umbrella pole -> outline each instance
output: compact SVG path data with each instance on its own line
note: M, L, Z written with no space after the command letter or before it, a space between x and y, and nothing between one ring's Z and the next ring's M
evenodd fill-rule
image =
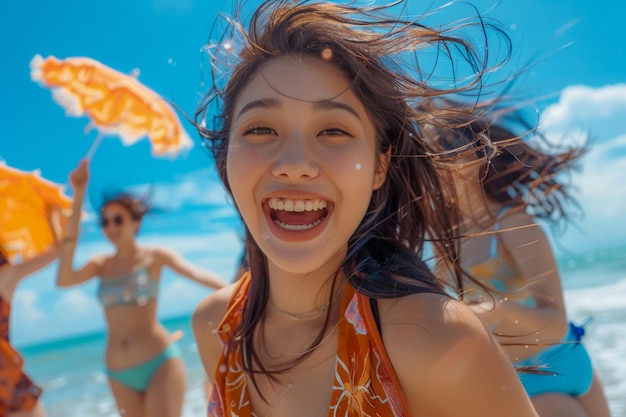
M85 157L86 160L91 160L92 157L95 153L104 136L104 135L100 133L96 138L89 149Z

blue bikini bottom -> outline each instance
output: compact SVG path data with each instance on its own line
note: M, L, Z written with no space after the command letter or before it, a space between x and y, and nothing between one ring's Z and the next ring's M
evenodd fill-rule
M534 373L520 372L519 377L527 392L530 397L549 393L558 393L573 396L581 396L587 393L591 386L593 378L593 372L591 360L585 348L580 341L585 330L570 323L568 333L561 343L545 350L522 361L515 363L516 366L532 366L545 373Z
M145 392L153 375L161 366L168 359L181 357L182 352L177 344L172 342L158 355L144 362L134 366L119 370L114 371L107 368L106 372L108 377L119 382L127 387L139 392Z

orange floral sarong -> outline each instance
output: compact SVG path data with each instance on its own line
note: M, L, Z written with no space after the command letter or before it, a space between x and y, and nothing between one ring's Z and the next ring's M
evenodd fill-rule
M396 376L386 352L372 312L369 298L356 292L349 284L346 288L342 305L345 320L341 320L338 326L339 339L335 365L335 380L333 385L328 417L389 416L402 417L410 415ZM246 273L240 280L230 302L228 311L218 327L217 332L223 347L223 353L218 364L215 375L215 382L208 407L208 417L236 416L241 417L253 417L248 396L247 376L242 369L243 358L240 347L229 348L229 340L232 333L240 324L248 293L250 274Z
M34 384L22 370L23 361L21 355L9 344L9 334L10 304L0 298L0 416L6 415L8 411L12 412L29 410L33 409L42 390Z

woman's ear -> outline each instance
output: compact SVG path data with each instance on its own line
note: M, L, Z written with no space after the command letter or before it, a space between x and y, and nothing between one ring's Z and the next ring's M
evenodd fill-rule
M379 189L385 182L391 158L391 146L387 151L378 155L378 161L374 179L373 190Z

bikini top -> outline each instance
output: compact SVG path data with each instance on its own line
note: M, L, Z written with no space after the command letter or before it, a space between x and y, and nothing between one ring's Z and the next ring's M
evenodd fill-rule
M124 305L134 305L143 306L157 297L159 282L149 275L146 266L142 267L128 275L116 278L99 278L98 297L101 303L105 308Z
M532 308L536 307L536 303L532 295L525 291L526 284L518 268L508 257L498 253L497 244L497 232L500 228L500 223L495 223L493 230L494 232L491 237L489 258L482 262L466 266L466 268L474 277L491 286L496 290L506 294L501 297L508 297L516 301L520 305L528 308ZM497 218L501 218L502 214L506 208L503 208Z

